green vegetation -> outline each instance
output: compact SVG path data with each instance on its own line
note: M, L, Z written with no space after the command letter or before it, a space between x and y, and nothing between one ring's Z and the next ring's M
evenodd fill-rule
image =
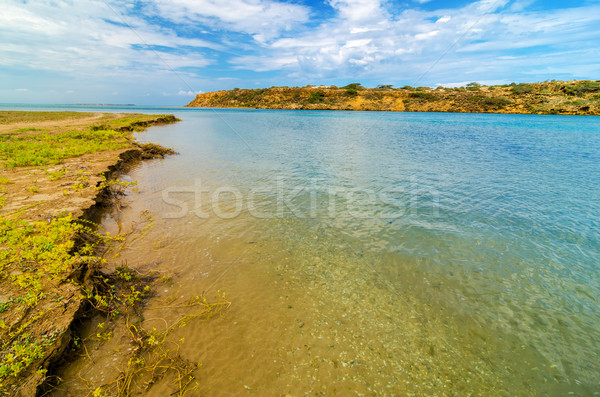
M487 110L496 110L501 109L508 105L512 103L508 98L500 97L470 96L472 97L468 97L468 100L477 104L481 106Z
M568 95L573 96L582 96L587 93L600 92L600 81L584 81L579 83L571 85L567 85L563 87L563 91Z
M69 119L75 120L87 118L94 115L90 113L74 112L41 112L19 111L11 111L7 112L0 112L0 124L26 123L52 121L55 121ZM32 127L20 129L26 131L36 131L40 129Z
M512 86L511 90L513 94L517 95L521 95L528 94L533 92L533 86L530 84L520 83L522 84L516 84Z
M345 89L345 94L348 96L357 96L360 89L364 89L360 83L351 83L341 88Z
M316 91L312 93L308 99L307 102L312 104L316 103L321 102L324 100L324 93L321 91Z
M85 296L80 282L87 282L84 271L102 263L102 259L94 254L97 244L120 240L95 233L95 225L73 220L69 213L56 211L55 202L41 201L29 205L18 201L10 202L14 209L0 216L0 342L0 396L15 393L22 385L30 393L45 376L45 368L68 338L65 334ZM0 161L8 177L0 176L0 209L7 199L6 191L11 191L12 197L23 188L35 194L41 189L36 178L41 175L48 178L41 186L47 192L61 191L60 182L55 182L67 174L69 166L23 170L16 167L52 165L85 154L138 146L142 158L170 152L155 145L137 145L132 141L131 132L143 129L149 125L177 121L173 116L136 115L120 119L113 114L97 114L70 112L8 112L0 112ZM98 194L90 186L90 177L96 178L97 166L95 173L81 170L68 176L73 189L80 190L89 187L93 190L86 194ZM123 304L135 305L148 293L148 289L133 287L116 295ZM101 188L118 192L133 184L114 179L101 179ZM51 211L34 209L43 205L49 206ZM94 169L94 165L90 163L81 168ZM87 298L94 302L99 293ZM13 128L20 124L30 125L24 128ZM36 128L41 121L46 128ZM46 219L32 222L31 219Z
M0 217L0 280L8 280L20 295L4 303L2 311L6 310L11 305L17 304L24 313L28 311L49 294L44 286L54 282L59 283L64 282L69 276L75 264L90 255L92 247L85 245L75 250L73 238L77 233L81 232L86 228L73 222L70 215L47 222L28 222L15 217ZM35 338L27 330L37 320L35 316L21 323L14 329L10 329L0 345L0 394L4 393L3 386L9 377L16 378L35 361L43 356L43 347L51 343L55 335L44 334L42 338Z
M547 82L487 86L472 82L463 87L448 88L440 87L434 88L405 86L396 89L387 84L381 84L374 88L367 88L358 83L352 83L339 88L332 86L319 86L318 92L313 85L304 87L276 87L260 90L221 91L197 95L187 106L192 107L222 107L226 108L249 107L268 109L304 109L378 111L420 111L461 112L538 113L544 114L550 111L562 114L600 115L600 81ZM578 104L568 98L578 97L587 102Z
M72 131L61 134L55 134L45 133L27 136L0 135L0 159L4 164L6 168L13 168L19 166L40 166L52 164L58 164L64 159L101 151L118 149L126 147L130 144L128 134L112 130L93 130L87 131Z
M471 82L466 85L466 89L470 91L479 91L481 90L481 86L479 83L475 82Z
M429 93L418 91L416 92L411 92L409 96L411 98L415 98L423 101L430 102L436 101L440 99L437 95Z
M0 250L0 279L8 278L16 286L22 289L29 298L25 301L30 305L37 303L44 282L55 280L63 282L75 263L80 259L79 255L90 255L90 247L83 247L74 255L70 254L74 247L72 238L75 234L84 230L83 226L73 223L70 215L47 222L36 222L32 223L18 218L0 217L0 246L4 249Z

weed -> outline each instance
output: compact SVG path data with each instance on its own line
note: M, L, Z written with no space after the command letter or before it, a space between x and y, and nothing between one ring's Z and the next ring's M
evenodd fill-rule
M58 180L59 179L63 176L64 176L67 170L66 168L63 168L57 171L49 171L46 169L44 169L45 174L49 176L49 180L52 181Z

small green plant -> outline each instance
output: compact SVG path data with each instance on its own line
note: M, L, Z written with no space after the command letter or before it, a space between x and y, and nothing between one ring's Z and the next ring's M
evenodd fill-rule
M45 174L49 176L49 180L52 181L58 180L59 179L63 176L64 176L67 170L64 168L61 169L57 171L50 171L46 169L44 169Z

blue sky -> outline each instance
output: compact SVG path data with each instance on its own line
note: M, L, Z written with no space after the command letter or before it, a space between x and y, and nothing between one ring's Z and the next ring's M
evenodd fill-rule
M337 85L360 82L367 87L382 84L404 85L453 86L475 81L486 84L581 79L600 79L600 1L469 0L187 0L2 0L0 15L0 103L124 103L164 105L185 105L197 93L224 89L316 84Z

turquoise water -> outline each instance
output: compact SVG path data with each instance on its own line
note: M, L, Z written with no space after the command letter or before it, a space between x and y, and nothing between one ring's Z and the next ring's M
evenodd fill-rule
M600 118L508 115L264 111L201 111L182 115L185 122L162 131L152 131L143 138L176 147L181 153L170 170L185 170L184 176L171 177L171 185L182 186L195 179L204 179L211 188L226 186L238 189L243 202L251 191L263 191L252 196L265 223L271 224L271 235L288 237L293 254L300 257L320 244L303 247L301 241L326 229L327 241L340 251L350 251L364 259L364 272L375 271L391 289L409 290L423 302L446 308L485 327L514 337L537 352L558 375L559 381L590 392L599 390L600 315Z
M136 198L160 217L160 234L175 232L188 252L195 246L219 256L218 238L258 242L244 268L255 266L254 275L288 277L298 291L311 291L288 306L306 304L304 315L326 300L341 307L348 288L361 288L360 296L343 307L359 320L335 332L362 332L363 338L377 338L387 348L399 340L402 321L393 306L416 312L424 333L435 334L455 355L434 354L426 382L433 382L429 392L440 392L431 379L443 377L435 365L464 360L466 368L481 362L480 385L445 390L451 394L494 390L507 394L531 393L597 395L600 390L600 117L469 114L288 111L158 108L128 108L124 111L174 113L184 121L174 125L152 129L140 135L140 139L174 147L181 155L143 165L130 175L140 183L140 198ZM225 291L237 285L216 271L198 290L216 281ZM378 376L394 380L399 371L376 375L364 371L377 392ZM195 198L190 192L194 184L208 190ZM372 328L384 310L391 318ZM373 313L381 312L370 320L361 311ZM401 352L394 350L395 360L400 363ZM396 393L404 390L388 385Z

